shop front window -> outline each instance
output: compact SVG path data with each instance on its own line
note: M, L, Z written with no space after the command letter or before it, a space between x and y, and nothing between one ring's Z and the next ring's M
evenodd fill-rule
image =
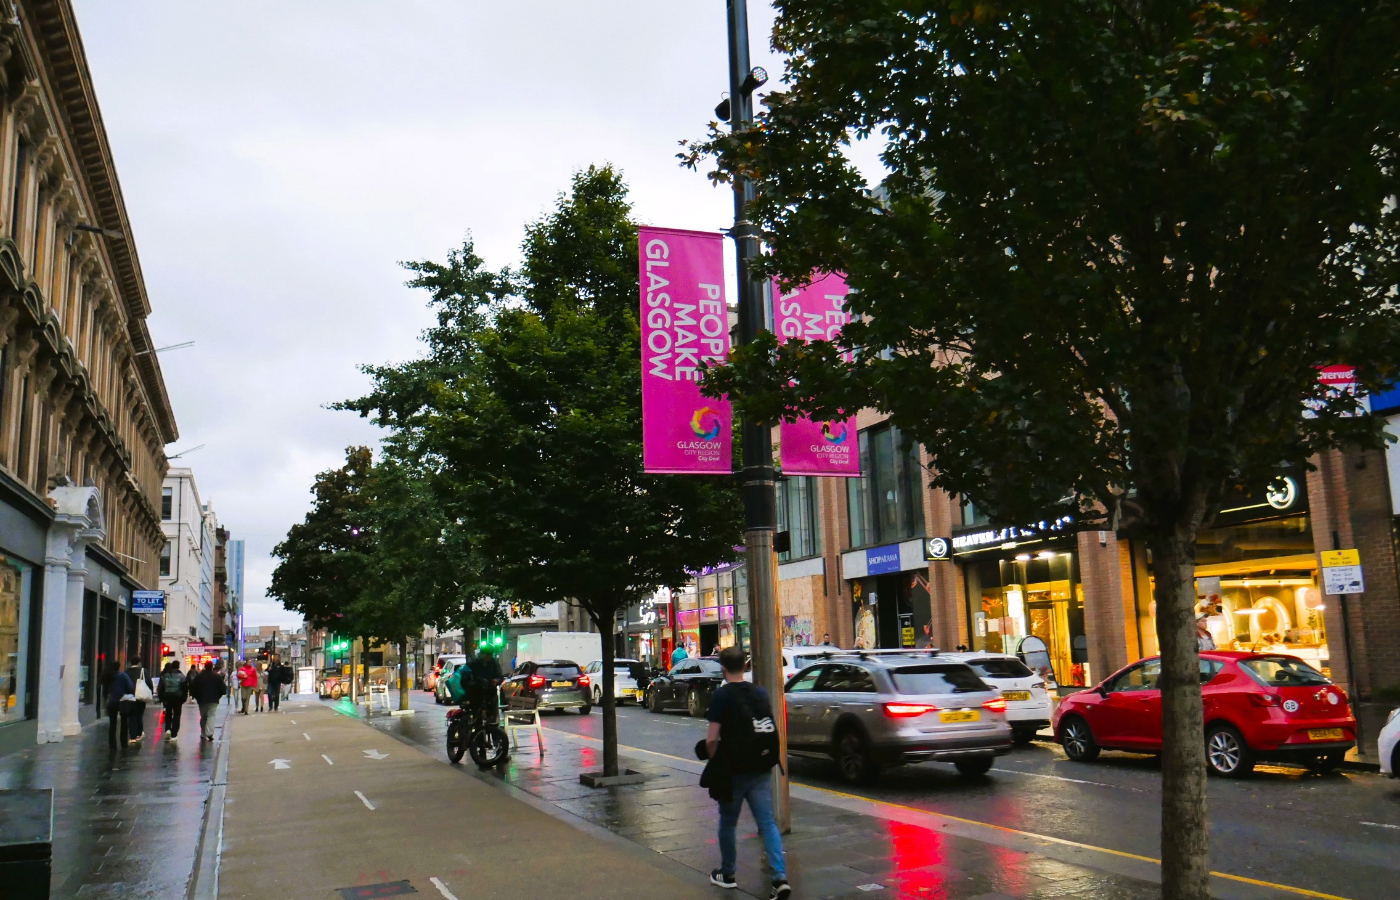
M1083 590L1078 581L1074 555L1070 552L1047 550L1034 554L1021 554L1013 558L977 560L966 566L973 650L1018 654L1029 636L1044 643L1056 681L1061 685L1081 686L1093 683L1088 661L1084 622Z
M1206 627L1218 649L1281 653L1299 657L1326 673L1330 673L1324 598L1319 588L1309 515L1301 515L1206 530L1199 535L1196 546L1196 614L1205 616ZM1144 603L1139 599L1144 656L1158 652L1154 600ZM1155 583L1149 574L1149 592Z
M779 560L783 562L817 556L821 552L817 513L817 496L816 478L809 476L789 476L777 481L777 530L789 534L790 549L779 554Z
M858 547L902 540L922 535L924 531L922 499L923 491L923 470L919 460L919 449L916 443L906 440L897 428L887 425L859 432L859 448L862 477L846 479L851 546Z
M26 691L28 628L28 605L25 601L30 583L30 568L0 557L0 724L21 720L26 716Z

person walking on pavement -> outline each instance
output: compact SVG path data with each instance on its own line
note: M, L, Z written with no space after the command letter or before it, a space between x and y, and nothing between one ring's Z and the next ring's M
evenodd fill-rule
M270 677L269 664L258 664L256 667L258 677L255 695L255 701L256 711L260 712L264 711L265 702L267 698Z
M206 662L204 668L190 681L190 694L198 705L199 709L202 740L213 741L212 720L220 702L229 691L223 677L214 671L212 662Z
M134 698L134 683L129 675L114 662L109 660L102 680L105 686L106 696L106 710L109 720L109 747L114 753L118 747L118 733L119 723L124 744L127 736L126 716L122 706L123 698Z
M171 660L162 671L159 684L159 696L164 708L164 723L167 741L174 742L178 737L181 720L182 708L189 696L189 685L185 677L181 672L177 660Z
M283 668L278 661L277 656L273 655L269 661L266 676L268 707L268 711L278 711L280 702L283 673Z
M258 686L258 673L251 661L245 660L237 673L239 689L240 711L243 715L249 715L248 704Z
M139 659L132 658L127 673L132 680L133 688L126 724L126 739L129 744L140 744L144 733L144 714L148 703L155 698L150 678L144 666Z
M705 757L718 763L729 780L728 791L712 789L712 796L718 794L720 817L718 836L722 866L711 873L711 883L726 889L738 888L735 874L737 861L736 828L743 804L747 802L764 843L772 878L769 900L787 900L792 894L787 880L781 835L774 817L769 770L780 763L778 738L768 694L765 690L744 680L745 656L738 647L727 647L717 655L726 681L712 694L707 714L710 723L704 743Z

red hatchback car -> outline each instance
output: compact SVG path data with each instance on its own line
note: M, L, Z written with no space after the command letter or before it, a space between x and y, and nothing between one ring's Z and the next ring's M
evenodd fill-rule
M1200 665L1204 705L1207 760L1210 771L1231 778L1249 774L1257 761L1270 760L1306 766L1317 773L1333 769L1355 744L1356 721L1343 692L1303 660L1285 655L1231 651L1202 651ZM1117 672L1093 688L1067 696L1055 712L1052 724L1055 737L1071 760L1092 762L1103 749L1151 753L1162 749L1162 704L1157 682L1160 671L1160 658L1143 659Z

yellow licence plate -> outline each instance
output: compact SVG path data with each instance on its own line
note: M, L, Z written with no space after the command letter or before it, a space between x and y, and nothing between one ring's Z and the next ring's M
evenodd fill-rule
M948 710L940 712L940 721L945 723L956 722L971 722L980 720L980 712L977 710Z
M1308 733L1310 740L1341 740L1345 737L1343 730L1339 728L1331 729L1310 729Z
M568 681L555 681L551 683L551 686L556 688L563 687L569 687L573 684Z
M1029 701L1031 698L1031 693L1028 691L1005 691L1002 695L1005 700L1010 701Z

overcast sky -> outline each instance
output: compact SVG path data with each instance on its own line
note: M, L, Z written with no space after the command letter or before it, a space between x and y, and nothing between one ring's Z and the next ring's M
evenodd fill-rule
M418 354L417 335L429 322L423 295L404 288L399 260L441 258L471 230L482 256L493 266L515 263L524 224L544 213L578 167L609 161L625 171L640 221L676 227L719 230L732 221L731 194L676 164L677 140L702 136L727 83L724 0L435 0L210 3L74 0L153 308L148 325L158 346L192 340L196 345L160 357L182 438L166 452L207 445L179 462L193 467L200 490L234 538L247 540L247 625L298 624L300 618L264 596L273 566L269 550L308 509L313 475L341 463L346 445L375 442L376 430L352 414L328 411L323 404L359 395L367 384L357 365L400 361ZM781 71L767 48L772 13L764 0L749 0L755 64Z

